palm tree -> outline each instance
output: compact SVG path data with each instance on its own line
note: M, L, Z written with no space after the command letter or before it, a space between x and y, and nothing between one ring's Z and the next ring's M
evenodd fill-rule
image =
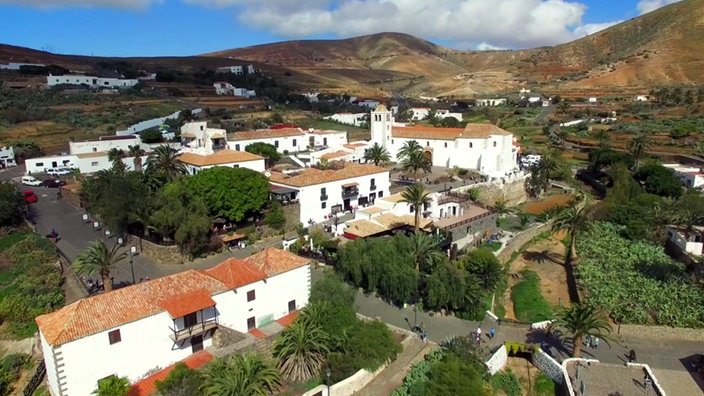
M422 146L415 140L411 140L405 142L403 146L401 147L397 153L397 160L401 161L410 157L413 153L422 152Z
M577 303L568 308L564 308L558 312L556 323L557 325L565 328L568 334L572 336L573 342L573 357L578 358L580 354L583 338L586 335L596 336L603 339L610 339L611 326L603 313L599 312L595 308L585 304Z
M401 163L402 169L406 172L410 172L414 174L417 178L418 171L421 170L425 173L431 172L432 168L432 164L429 158L421 151L412 152L412 153L403 159Z
M635 160L634 170L638 168L639 162L642 155L647 149L651 144L651 139L646 135L642 133L638 133L633 137L629 143L629 149Z
M535 168L534 172L536 172L541 185L540 187L542 191L546 191L549 187L550 179L555 177L559 175L561 171L561 167L559 162L551 156L544 156L539 162Z
M279 359L278 367L283 376L293 381L302 382L313 378L319 374L329 352L329 336L320 327L305 321L295 323L282 331L274 344L272 351L273 355Z
M399 202L409 203L414 211L415 219L414 224L415 230L415 234L419 234L421 212L428 203L432 202L430 196L423 185L419 183L415 183L412 185L407 187L401 194L401 199Z
M133 162L135 172L143 172L142 160L142 156L146 153L139 145L128 145L129 152L129 156L134 157Z
M116 244L112 249L108 248L102 240L90 242L88 247L81 252L72 266L75 272L80 275L91 275L97 272L101 276L106 293L112 290L112 285L110 277L110 273L117 263L122 260L127 256L127 252L118 253L117 251L120 246Z
M216 359L208 365L202 389L206 395L219 396L263 396L273 394L282 383L277 369L257 355L249 353L245 355L237 354L232 355L227 359Z
M92 392L93 395L102 396L124 396L128 394L130 390L130 384L127 378L114 376L110 376L99 381L98 382L98 388Z
M477 187L472 187L467 191L472 202L479 202L479 201L481 194L481 190Z
M564 100L561 100L557 105L557 110L561 112L563 121L562 123L563 125L566 121L568 110L570 109L571 105L570 103Z
M125 165L122 161L123 158L125 158L125 153L123 149L113 148L108 151L108 158L111 163L112 161L112 168L116 174L120 174L124 173L126 169Z
M595 132L593 136L598 141L600 150L601 149L606 149L610 148L610 139L611 135L609 131L605 129L600 129Z
M592 223L587 214L587 208L585 207L579 210L573 206L559 213L555 219L552 228L552 232L567 231L570 239L570 258L573 260L577 258L576 244L577 236L582 233L587 232L592 228Z
M561 143L561 147L563 151L566 150L566 145L567 141L566 139L570 136L569 131L563 128L560 128L559 130L555 132L555 135L559 138Z
M365 162L373 162L377 166L380 164L385 164L390 160L390 156L388 150L383 146L377 143L373 143L375 144L365 152L364 156Z
M500 216L498 217L503 217L508 213L511 211L508 205L508 201L506 200L504 196L499 197L494 203L494 208L493 206L494 212L495 212Z
M147 157L146 164L149 172L153 172L168 183L176 179L179 175L183 175L187 173L187 170L185 166L178 158L178 150L166 145L155 147L151 154Z
M411 239L412 245L412 252L414 259L416 272L420 273L421 264L430 265L437 260L445 256L443 254L439 249L439 245L436 239L424 233L413 234Z

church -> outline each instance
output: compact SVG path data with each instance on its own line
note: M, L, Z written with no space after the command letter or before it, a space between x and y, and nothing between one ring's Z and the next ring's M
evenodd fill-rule
M424 153L434 166L451 168L456 166L467 169L474 170L491 177L502 177L518 169L517 156L519 147L514 141L513 134L492 124L469 124L464 128L441 128L421 126L407 126L402 123L397 123L389 110L384 105L380 105L371 112L371 136L372 142L385 146L394 161L399 150L408 141L414 140L423 147Z

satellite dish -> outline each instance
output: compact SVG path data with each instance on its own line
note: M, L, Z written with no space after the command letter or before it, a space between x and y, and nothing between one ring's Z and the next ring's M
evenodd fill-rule
M267 171L265 171L264 174L268 179L271 175L271 172Z

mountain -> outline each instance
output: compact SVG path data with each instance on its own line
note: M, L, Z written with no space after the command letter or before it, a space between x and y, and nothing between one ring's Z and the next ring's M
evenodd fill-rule
M462 97L481 93L514 89L519 86L543 87L568 92L641 92L657 85L699 83L704 81L704 2L700 0L684 0L622 23L575 41L553 47L511 51L460 51L446 48L406 34L384 33L342 40L313 40L291 41L222 51L203 55L244 59L291 69L299 74L293 79L313 89L321 88L351 90L361 84L371 91L392 90L413 94Z

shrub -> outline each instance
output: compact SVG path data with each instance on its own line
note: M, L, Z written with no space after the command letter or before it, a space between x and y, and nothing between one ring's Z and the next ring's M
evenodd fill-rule
M183 363L177 363L173 369L163 381L156 381L155 385L159 394L163 396L186 396L195 395L200 393L200 388L203 383L203 379L201 375L198 371L191 369Z
M14 389L14 383L18 380L23 369L29 368L31 361L29 355L23 354L12 354L4 357L0 362L0 396L5 396L11 394Z
M500 390L504 392L507 396L520 396L522 393L520 382L518 378L511 370L512 369L508 369L493 376L492 381L493 386L495 390Z
M552 311L550 306L541 293L540 284L540 279L535 272L525 269L522 273L523 279L513 287L511 295L514 304L514 308L516 316L519 320L529 322L536 322L546 320L552 318Z

